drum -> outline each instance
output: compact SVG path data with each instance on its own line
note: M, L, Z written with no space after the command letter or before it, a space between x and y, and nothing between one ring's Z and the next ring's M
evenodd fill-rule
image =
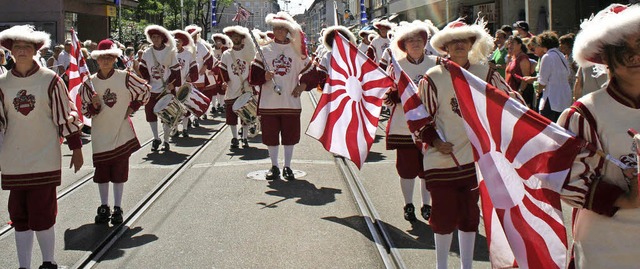
M211 100L201 92L192 86L184 88L189 90L188 91L187 97L184 101L180 101L183 103L187 110L194 114L197 118L198 117L202 116L207 110L210 104ZM179 91L177 94L180 95Z
M155 114L157 114L163 123L167 124L173 128L177 126L185 112L182 106L175 97L171 94L167 94L158 100L153 110Z
M177 90L176 95L176 97L178 101L184 104L187 99L188 99L191 92L192 85L189 83L185 83Z
M253 97L252 93L248 92L243 94L238 97L234 103L232 108L233 112L237 114L240 118L244 124L252 124L256 120L257 116L257 102Z

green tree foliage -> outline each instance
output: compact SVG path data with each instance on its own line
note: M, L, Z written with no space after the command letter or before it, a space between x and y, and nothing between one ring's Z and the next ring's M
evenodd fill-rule
M182 0L183 7L181 8L181 0L139 0L136 8L132 9L128 9L123 6L121 19L122 37L123 41L134 41L139 42L145 40L144 29L147 25L152 24L160 25L170 30L182 28L182 25L186 26L191 24L195 24L203 28L202 36L206 36L211 30L211 0ZM233 4L233 0L216 0L216 17L219 18L226 8ZM120 34L118 24L118 20L114 18L111 25L112 30L111 35L115 38L119 38ZM184 13L181 17L181 9Z

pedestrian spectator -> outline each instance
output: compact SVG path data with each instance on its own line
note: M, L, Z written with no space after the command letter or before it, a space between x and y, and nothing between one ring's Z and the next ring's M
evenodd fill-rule
M577 34L573 51L574 59L580 67L585 68L596 65L599 72L609 72L609 80L605 89L594 92L579 99L568 109L563 112L558 122L582 140L620 161L631 168L623 170L592 150L583 149L575 158L569 178L564 182L561 199L574 208L572 258L568 268L637 268L640 251L636 244L640 239L640 202L638 193L637 158L640 141L637 135L631 140L627 134L629 127L640 131L640 112L637 100L640 100L640 75L637 70L640 57L640 30L637 26L640 21L640 6L612 4L581 24L581 31Z
M98 66L97 60L92 57L91 54L87 48L81 48L81 52L85 60L86 65L89 70L90 74L95 74L97 73L99 69L99 64Z
M535 37L535 41L538 45L536 49L543 54L540 59L538 75L534 88L538 94L542 96L538 105L538 109L542 115L555 122L562 111L570 106L572 102L572 89L570 83L570 79L571 73L569 64L563 54L558 50L559 42L556 32L546 31Z
M507 38L513 35L513 28L509 25L502 25L500 29L501 30L505 32L507 36Z
M5 52L6 56L5 55L6 64L4 65L7 70L12 70L15 64L15 59L14 59L12 54L10 50L6 50Z
M532 85L527 83L523 78L532 74L532 67L528 55L525 53L526 47L518 36L511 36L507 42L507 45L511 59L507 65L505 79L511 88L511 89L519 92L524 99L527 106L532 107L534 98L534 91Z
M38 51L34 57L34 59L36 62L40 67L45 67L46 69L46 61L45 57L47 53L48 55L48 47L44 47L39 50Z
M19 268L31 268L31 258L34 236L38 239L43 262L39 269L54 269L59 267L55 262L55 227L57 208L56 187L61 184L61 137L65 137L72 154L70 167L76 172L83 166L82 144L79 133L82 125L63 81L52 71L38 66L33 59L37 51L50 43L50 34L38 31L31 25L19 25L0 32L0 45L11 50L15 58L15 67L8 73L0 78L0 95L5 106L0 112L0 128L4 134L4 140L0 154L0 164L2 168L1 183L3 190L9 190L8 207L11 226L15 229L15 239Z
M64 49L59 55L57 59L58 59L58 64L61 65L62 70L62 74L61 76L66 83L68 83L68 74L67 76L66 71L69 67L71 58L70 54L71 52L72 43L70 39L66 39L64 45Z
M521 38L530 38L534 36L529 30L530 30L529 25L526 21L518 21L513 24L513 28L516 29L517 33L517 35Z
M64 73L64 71L63 67L59 64L58 59L64 48L62 45L58 45L53 48L53 54L47 61L47 67L55 72L60 76Z
M498 30L495 34L494 41L495 49L492 54L488 65L497 70L499 74L503 77L505 77L505 70L507 63L509 59L508 55L508 50L506 45L507 41L507 34L502 30Z
M588 67L578 67L578 70L576 74L576 81L573 90L574 96L574 101L579 99L581 97L597 90L601 89L609 79L607 73L603 72L597 72L593 66Z
M4 50L0 48L0 75L1 75L7 72L7 68L5 66L7 61L6 60L6 55Z
M128 47L125 49L124 58L123 56L125 67L126 69L131 70L133 69L134 60L135 54L134 56L135 51L133 47Z
M99 67L99 71L91 77L93 89L86 84L81 87L80 94L82 98L83 115L92 119L92 130L91 134L93 156L92 158L95 169L93 180L98 186L101 204L98 208L94 220L96 224L103 224L110 221L114 226L123 222L123 211L121 207L124 188L124 183L128 181L129 159L131 154L141 147L130 121L129 116L149 100L151 86L146 81L127 71L114 69L116 58L122 54L121 50L114 47L112 40L106 39L100 42L96 50L91 53L91 57L97 60ZM109 205L109 182L113 184L113 213Z
M571 77L570 84L572 87L575 83L575 77L578 70L577 64L574 62L572 54L573 47L574 43L575 35L576 34L571 33L563 35L559 39L559 49L564 55L570 67L570 73Z
M136 74L140 76L140 72L139 68L141 59L144 52L147 48L146 44L145 46L141 46L141 47L137 52L137 54L134 60L133 69L134 70Z

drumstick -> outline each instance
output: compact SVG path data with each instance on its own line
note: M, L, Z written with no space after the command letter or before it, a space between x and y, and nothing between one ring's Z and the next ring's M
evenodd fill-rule
M175 79L173 80L169 83L165 84L162 91L156 98L156 100L157 100L164 96L166 92L166 89L169 84L173 84L175 81Z

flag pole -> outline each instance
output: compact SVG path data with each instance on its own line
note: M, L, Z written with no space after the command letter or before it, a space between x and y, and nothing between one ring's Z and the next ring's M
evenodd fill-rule
M118 25L119 37L119 41L125 43L123 42L122 27L122 8L121 1L123 0L118 0L118 10L119 8L118 15Z

